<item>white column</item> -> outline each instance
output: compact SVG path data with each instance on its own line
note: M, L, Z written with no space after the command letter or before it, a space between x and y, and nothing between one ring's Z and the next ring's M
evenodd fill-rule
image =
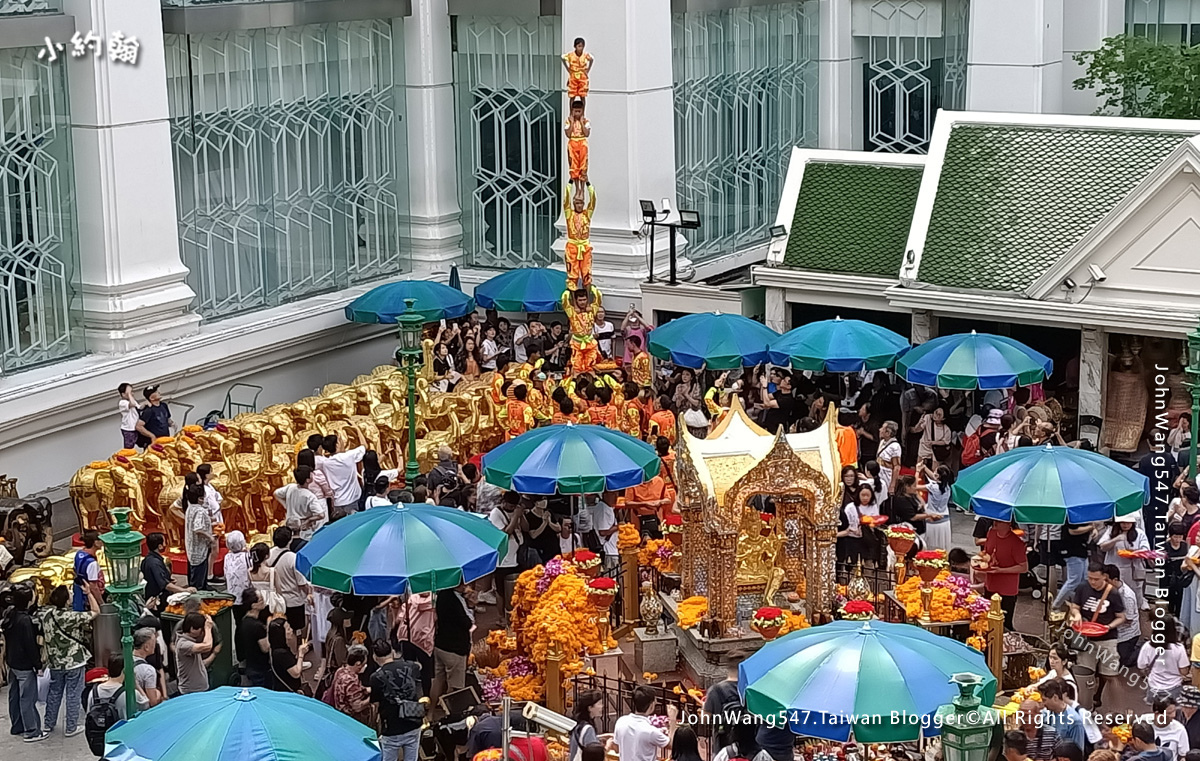
M201 318L188 310L195 293L186 284L187 271L180 256L166 85L161 0L64 0L64 12L75 17L75 28L86 34L90 29L105 40L104 54L57 62L69 67L74 173L78 213L82 305L86 344L89 351L118 353L195 332ZM135 66L109 60L107 44L115 31L139 38L140 46Z
M937 323L937 318L932 312L923 310L913 311L911 322L911 340L913 344L919 344L927 342L936 336L938 328Z
M408 127L407 131L410 193L409 244L415 271L446 272L452 264L461 264L463 258L461 212L458 193L457 134L455 121L450 19L446 0L414 0L410 17L395 22L403 27Z
M967 110L1031 113L1060 113L1063 105L1063 0L973 0L970 7L969 21Z
M774 287L767 287L764 292L765 298L765 324L775 332L783 333L790 330L790 321L785 289Z
M1102 103L1094 90L1074 90L1072 82L1085 74L1085 68L1072 59L1076 53L1098 49L1105 38L1115 36L1123 32L1125 5L1124 0L1063 0L1063 111L1070 114L1093 114Z
M672 209L677 210L670 0L562 0L562 50L569 50L575 37L586 37L588 50L595 58L586 108L591 127L589 143L589 176L598 197L591 230L594 280L615 310L623 312L629 302L640 303L640 284L647 278L646 243L635 234L643 225L638 199L671 199ZM655 240L656 271L663 272L667 259L668 240L664 233ZM568 181L564 152L561 187ZM553 247L561 254L566 241L560 237ZM690 266L679 256L680 275ZM686 241L679 239L676 244L681 255Z
M862 97L861 84L863 59L854 57L854 39L852 33L850 0L820 0L819 11L818 63L819 69L819 147L825 149L862 149Z
M1096 327L1084 327L1081 331L1079 374L1078 411L1080 416L1093 416L1103 420L1103 381L1105 374L1107 337L1102 328Z

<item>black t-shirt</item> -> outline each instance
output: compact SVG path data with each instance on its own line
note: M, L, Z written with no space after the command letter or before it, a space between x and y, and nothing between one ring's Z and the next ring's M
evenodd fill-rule
M301 683L300 678L291 675L287 670L296 666L298 661L294 653L289 648L276 648L271 651L270 655L272 671L274 675L276 684L275 689L282 692L292 692L299 693L301 689Z
M145 427L149 431L156 437L164 437L170 435L169 421L170 417L170 412L166 402L155 405L151 404L142 409L139 416Z
M986 539L994 521L990 519L982 517L977 517L973 529L972 536L976 539Z
M503 743L503 724L501 716L487 715L478 720L472 727L468 734L467 745L467 756L471 758L481 751L501 747Z
M397 736L419 728L423 721L400 718L398 700L420 700L420 677L417 665L409 661L396 660L382 666L370 677L370 700L379 704L380 732L381 736ZM400 688L406 685L411 685L413 689L405 691Z
M271 671L271 655L262 651L259 641L267 637L267 627L256 615L248 614L239 621L235 634L235 643L237 655L245 662L247 670L259 674L264 674Z
M736 703L740 705L741 701L736 682L727 680L710 687L706 695L703 710L705 714L717 717L714 721L716 728L719 746L727 744L732 740L729 736L731 725L727 723L726 708ZM728 721L734 721L730 717Z
M551 519L549 513L540 519L532 510L526 514L530 531L526 536L527 543L537 551L543 562L547 562L554 557L559 554L560 548L557 534L548 526L535 538L531 533Z
M1083 621L1091 621L1105 589L1097 590L1093 589L1089 583L1083 583L1077 587L1072 596L1072 602L1079 606ZM1125 613L1124 605L1120 594L1116 589L1112 589L1100 607L1100 614L1095 618L1096 622L1105 625L1111 625L1118 614ZM1110 640L1118 637L1115 629L1095 638L1101 640Z
M916 521L912 519L920 510L920 505L916 498L909 495L894 495L891 499L891 523L909 523L919 535L925 533L925 521Z
M166 606L165 593L167 586L172 580L172 576L161 555L156 552L151 552L143 559L140 567L142 575L145 581L144 594L146 600L156 596L159 600L155 609L160 612Z
M1173 548L1168 541L1165 546L1166 557L1164 567L1164 575L1168 586L1181 589L1191 582L1191 574L1184 575L1182 567L1182 561L1189 551L1189 547L1186 542L1181 542L1178 548ZM1200 748L1200 744L1195 747Z
M777 391L770 395L778 403L778 407L772 407L766 408L764 420L764 427L772 434L776 433L780 426L789 427L795 416L796 399L790 392Z
M1074 524L1066 523L1062 528L1058 544L1061 555L1065 557L1084 558L1088 557L1088 549L1089 533L1071 534L1070 530L1082 528L1084 524Z

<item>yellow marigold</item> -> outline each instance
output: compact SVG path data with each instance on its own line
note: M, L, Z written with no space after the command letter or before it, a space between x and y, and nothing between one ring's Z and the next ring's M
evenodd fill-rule
M982 637L976 636L969 636L966 642L967 645L981 652L984 650L985 642Z
M783 612L785 622L779 633L778 637L796 630L810 628L811 624L807 621L806 616L802 613L794 613L785 609Z
M647 682L652 682L658 679L658 674L653 672L645 671L647 672L643 672L643 680Z
M684 629L688 629L694 626L703 618L707 615L708 609L708 601L706 597L700 596L692 596L680 602L677 609L679 618L679 626Z
M637 528L628 523L621 523L618 528L618 550L632 549L640 544L641 538Z

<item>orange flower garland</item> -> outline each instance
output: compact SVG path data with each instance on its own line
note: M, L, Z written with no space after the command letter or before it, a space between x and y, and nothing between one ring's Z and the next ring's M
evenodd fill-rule
M674 563L672 557L676 547L668 540L648 539L644 546L638 551L638 567L651 567L661 572L666 573L672 572Z
M641 537L636 527L628 523L621 523L618 528L618 550L621 551L637 547L641 541Z
M807 621L806 616L802 613L794 613L788 610L783 610L784 622L778 636L782 636L793 631L810 628L811 624Z
M700 596L692 596L678 603L677 611L679 619L678 625L684 629L693 628L708 612L708 601L706 597Z

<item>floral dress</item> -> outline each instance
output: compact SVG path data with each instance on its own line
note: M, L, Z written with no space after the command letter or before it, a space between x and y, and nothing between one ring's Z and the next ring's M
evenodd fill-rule
M340 711L362 723L368 723L369 716L366 709L357 712L353 710L354 705L361 702L367 697L367 692L357 673L350 666L343 666L336 671L331 688L333 706Z

